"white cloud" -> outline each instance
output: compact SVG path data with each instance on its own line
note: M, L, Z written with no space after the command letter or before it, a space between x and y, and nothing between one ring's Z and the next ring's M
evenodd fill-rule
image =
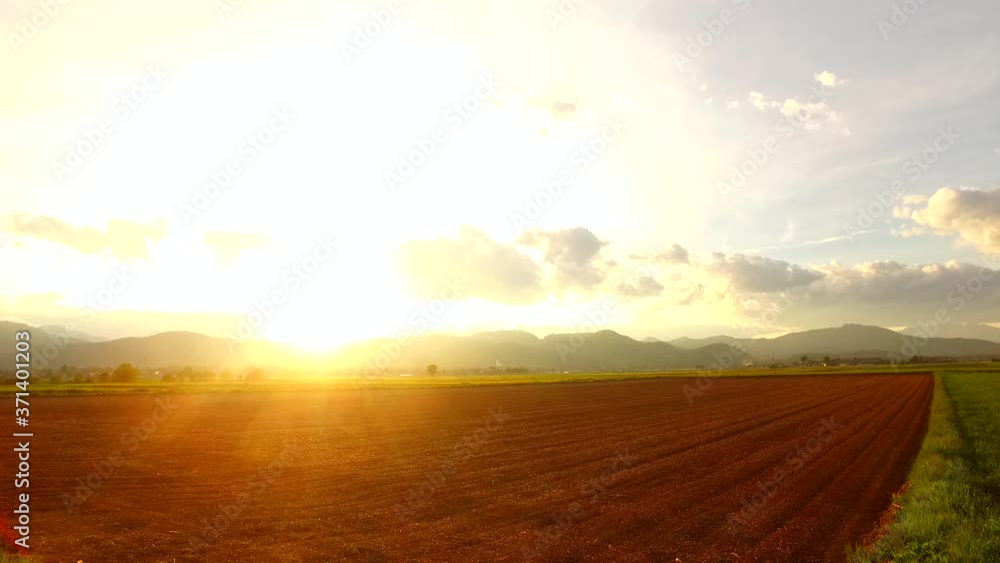
M709 271L724 276L736 291L751 293L765 293L781 291L809 284L821 278L822 274L812 269L760 256L748 256L738 253L728 256L715 252L713 261L704 266Z
M544 260L554 268L555 280L558 286L563 289L574 287L591 288L604 281L613 264L600 261L600 251L608 243L598 239L592 232L584 228L579 227L556 231L528 231L519 238L518 242L526 246L539 247L544 250Z
M107 251L122 260L149 258L149 243L162 239L166 234L165 224L161 221L149 224L119 219L110 219L103 230L92 226L76 226L65 222L58 218L45 215L14 214L1 221L0 224L13 235L29 237L65 246L83 254L98 255Z
M618 287L618 292L622 295L629 297L648 297L658 295L664 290L664 286L650 276L644 275L631 282L622 282Z
M546 294L542 278L542 271L538 263L514 246L498 243L480 231L471 227L463 227L456 238L445 238L407 242L400 249L400 268L410 290L419 297L438 298L449 284L461 287L465 295L499 303L522 304L536 302L544 298Z
M813 131L827 128L842 135L850 135L849 128L840 124L842 120L841 115L832 109L825 101L816 100L812 97L805 101L794 98L787 98L782 101L772 98L758 91L751 91L748 95L748 103L761 112L777 112L800 125L807 130Z
M242 254L249 251L266 247L271 242L271 238L266 235L254 233L224 232L209 232L202 237L205 245L212 249L218 261L224 265L232 264L238 260Z
M948 236L955 236L963 242L974 246L982 252L991 254L1000 253L1000 190L987 191L969 187L954 188L945 187L938 190L928 198L919 196L906 198L892 211L895 217L904 221L904 226L894 232L904 237L930 233Z
M814 75L814 79L824 87L833 88L841 86L847 83L847 81L839 78L832 72L825 70Z

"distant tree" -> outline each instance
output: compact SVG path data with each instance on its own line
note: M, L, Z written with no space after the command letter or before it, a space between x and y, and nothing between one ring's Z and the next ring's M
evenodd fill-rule
M176 377L179 382L187 382L192 381L194 372L193 368L189 366L186 366L177 373Z
M438 368L437 364L431 364L426 367L426 369L427 375L431 376L435 376L438 372Z
M824 356L823 360L824 364L830 364L831 362L831 358L828 356Z
M800 359L802 364L805 365L808 361L809 359L807 355L802 355Z
M175 382L177 379L175 374L167 372L165 372L161 377L162 381L165 382Z
M115 368L111 375L111 381L118 383L125 383L137 381L141 372L130 363L124 363Z
M97 376L97 381L101 383L106 383L111 381L112 373L108 370L102 370Z
M265 373L262 369L254 367L255 368L250 368L245 372L243 377L243 381L248 382L259 382L265 380Z

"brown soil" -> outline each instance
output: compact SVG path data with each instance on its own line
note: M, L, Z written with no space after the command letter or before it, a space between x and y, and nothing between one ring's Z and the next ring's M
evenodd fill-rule
M31 556L40 561L481 561L533 559L543 561L843 561L845 546L859 542L874 529L904 481L925 431L934 382L926 375L837 376L717 379L690 405L683 390L691 378L583 384L303 393L35 398L31 407ZM7 531L16 491L8 478L0 502ZM6 438L0 471L11 478L16 472L11 438ZM484 422L491 408L511 418ZM129 439L128 431L145 420L146 429ZM154 401L168 399L169 414Z

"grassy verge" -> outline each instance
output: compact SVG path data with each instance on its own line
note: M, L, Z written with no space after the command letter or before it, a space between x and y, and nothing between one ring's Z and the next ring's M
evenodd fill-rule
M945 372L936 376L928 432L909 476L910 486L907 492L896 499L896 503L902 506L883 536L873 545L852 550L849 559L856 562L889 561L913 562L936 561L1000 561L1000 442L1000 373L966 372Z

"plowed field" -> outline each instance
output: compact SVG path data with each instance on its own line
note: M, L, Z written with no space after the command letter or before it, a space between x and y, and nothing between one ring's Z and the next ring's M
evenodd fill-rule
M690 378L583 384L396 390L38 398L32 401L31 476L31 554L40 561L477 561L510 560L575 561L842 561L845 547L871 531L903 482L924 434L934 380L924 375L855 375L716 379L689 403ZM7 535L16 491L6 478L0 501ZM11 438L5 438L2 471L7 477L16 474Z

